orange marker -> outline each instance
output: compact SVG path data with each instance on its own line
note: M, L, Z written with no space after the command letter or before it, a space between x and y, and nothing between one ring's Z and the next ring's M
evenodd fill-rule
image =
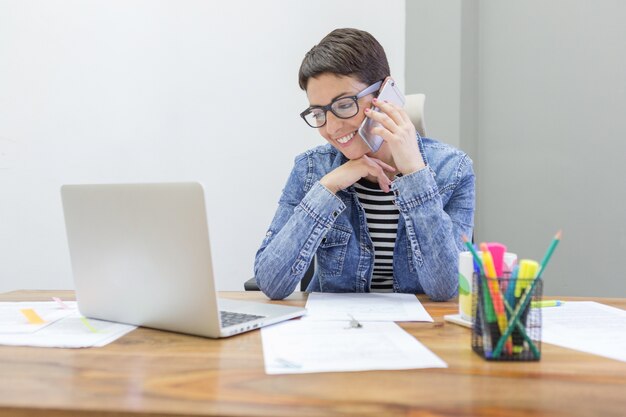
M498 324L501 334L503 334L508 324L501 293L500 291L495 267L491 253L486 243L481 243L480 246L483 258L483 263L485 270L485 274L488 279L489 287L497 319ZM506 352L511 353L513 348L511 337L506 341L505 348Z

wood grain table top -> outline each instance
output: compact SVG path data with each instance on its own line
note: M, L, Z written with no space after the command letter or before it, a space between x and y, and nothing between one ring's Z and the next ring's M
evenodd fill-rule
M487 362L473 352L470 345L470 330L444 321L442 316L458 312L457 302L433 302L420 295L420 300L434 319L433 323L399 323L402 327L444 360L450 366L445 369L428 369L287 375L265 375L261 338L259 330L224 339L216 340L143 328L139 328L110 344L101 348L69 349L0 346L0 416L160 416L513 416L626 416L626 363L546 344L542 344L542 359L538 362ZM53 296L73 300L73 292L24 290L0 294L0 301L48 301ZM261 292L221 292L221 297L270 302ZM306 302L306 294L297 293L278 303L301 306ZM585 298L625 309L626 299Z

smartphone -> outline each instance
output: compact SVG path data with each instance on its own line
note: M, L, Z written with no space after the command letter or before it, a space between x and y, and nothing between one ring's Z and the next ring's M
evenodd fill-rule
M378 97L377 95L378 100L388 101L404 108L405 100L404 96L399 89L396 82L391 77L387 77L381 88ZM359 129L358 132L363 141L368 145L372 152L377 152L383 142L383 138L372 133L373 128L380 125L379 123L367 117L366 117ZM380 111L379 107L372 107L372 111Z

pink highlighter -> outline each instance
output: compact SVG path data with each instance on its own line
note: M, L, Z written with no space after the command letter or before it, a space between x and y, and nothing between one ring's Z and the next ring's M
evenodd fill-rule
M504 255L507 251L507 247L500 243L494 242L490 242L492 243L487 243L487 247L491 253L496 271L497 277L503 277L504 267L505 269L504 260Z

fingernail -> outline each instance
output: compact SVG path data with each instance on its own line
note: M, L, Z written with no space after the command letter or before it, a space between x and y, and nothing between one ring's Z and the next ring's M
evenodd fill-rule
M367 108L365 109L365 113L367 113L371 111L369 110L371 109Z
M378 101L377 97L376 99L375 97L372 101L375 103Z

